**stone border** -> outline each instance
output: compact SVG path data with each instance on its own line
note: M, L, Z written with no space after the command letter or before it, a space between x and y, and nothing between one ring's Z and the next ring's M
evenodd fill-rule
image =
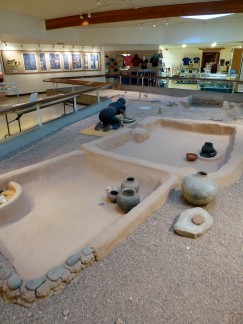
M61 292L64 287L71 281L80 274L82 270L92 265L95 261L94 250L88 245L79 252L69 257L62 265L54 267L48 271L46 275L32 280L26 281L20 278L13 267L9 264L7 260L4 260L4 256L0 255L0 293L6 302L15 303L27 307L31 307L38 302L57 294Z

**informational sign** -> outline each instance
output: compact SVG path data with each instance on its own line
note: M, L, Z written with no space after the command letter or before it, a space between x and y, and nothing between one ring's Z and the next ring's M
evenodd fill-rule
M99 67L99 54L97 53L91 53L90 55L91 69L98 69Z
M46 72L47 70L46 54L44 53L39 53L40 69L42 72Z
M70 53L66 52L64 53L63 54L63 66L65 71L68 70L70 70L70 62L69 64L70 60Z
M23 53L24 69L26 71L37 71L37 66L36 55L35 53L25 52Z
M40 73L61 72L89 70L101 70L101 65L100 61L101 59L101 54L99 53L62 51L58 52L52 51L53 52L40 51L32 52L34 51L3 50L1 51L4 70L4 73L7 75L13 74Z
M52 53L49 53L50 70L51 71L61 70L61 64L60 53L56 52Z
M81 54L79 53L73 53L71 54L72 58L72 69L74 70L81 69L82 65L81 64Z
M90 54L86 53L84 55L84 69L89 69L89 55Z

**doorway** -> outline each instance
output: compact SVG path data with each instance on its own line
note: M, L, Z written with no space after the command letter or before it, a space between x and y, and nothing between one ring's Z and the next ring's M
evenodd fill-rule
M202 59L201 72L204 72L204 69L207 63L213 62L217 64L219 63L220 52L215 52L211 51L207 52L206 51L202 53Z

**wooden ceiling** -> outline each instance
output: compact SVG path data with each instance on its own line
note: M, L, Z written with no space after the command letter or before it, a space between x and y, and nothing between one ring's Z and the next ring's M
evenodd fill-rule
M80 14L72 16L49 19L45 20L46 29L49 30L62 28L79 26L80 27L96 24L120 22L151 19L164 18L176 17L192 15L205 15L214 14L237 13L243 13L243 0L223 0L221 1L201 2L185 4L169 5L126 9L111 11L92 13L90 18L88 14L84 14L81 20Z

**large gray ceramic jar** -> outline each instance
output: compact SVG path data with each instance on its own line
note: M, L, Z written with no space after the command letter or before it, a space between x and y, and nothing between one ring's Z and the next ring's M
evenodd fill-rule
M127 178L123 181L121 185L121 189L126 188L130 188L135 189L136 192L138 192L139 188L139 183L137 179L133 177L129 177Z
M129 211L140 203L140 197L136 190L131 188L124 188L118 193L117 198L117 203L120 208L125 212L129 212Z
M195 174L189 175L184 178L181 185L181 188L184 198L191 203L198 206L203 205L204 205L210 202L217 196L219 189L217 184L214 180L209 178L207 172L203 171L200 171Z

